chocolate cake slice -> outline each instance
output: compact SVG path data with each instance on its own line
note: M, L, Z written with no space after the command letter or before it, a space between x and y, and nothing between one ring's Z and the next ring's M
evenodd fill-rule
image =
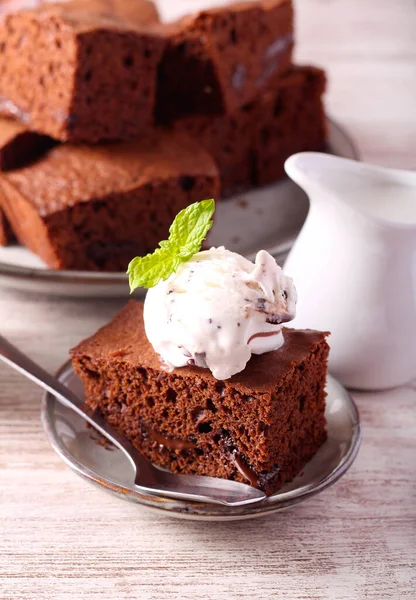
M250 2L231 3L223 7L202 11L186 17L171 26L166 49L159 69L157 103L157 118L163 123L179 116L191 113L204 114L221 114L233 112L239 107L249 102L281 76L290 65L293 45L293 9L291 0L262 0Z
M109 423L126 436L142 453L156 464L176 472L214 476L250 483L270 494L295 477L326 439L324 411L328 348L325 333L309 330L284 329L285 344L279 350L253 356L244 370L226 381L217 381L207 369L191 366L167 372L148 340L144 331L142 303L132 300L111 322L71 351L74 369L83 381L88 405L102 413Z
M0 171L8 171L12 169L21 167L37 158L55 143L52 139L29 130L22 125L14 121L7 119L0 119ZM0 246L4 246L13 241L13 234L9 224L2 210L0 208Z
M13 116L34 129L62 141L96 142L101 140L126 139L140 135L143 129L152 124L155 98L156 70L165 46L164 36L153 30L150 24L141 25L126 20L115 13L91 12L87 3L77 2L45 5L35 10L5 15L0 24L0 109L3 114ZM98 0L93 5L102 6Z
M290 70L280 78L278 82L259 95L255 100L230 114L220 116L192 115L178 119L175 123L175 128L195 136L206 150L212 154L220 170L221 178L222 198L253 187L271 183L284 176L284 162L291 154L303 151L324 150L326 135L325 117L322 97L325 90L326 78L323 70L307 66L292 66Z
M4 174L0 181L1 190L0 203L19 241L41 257L50 268L61 269L125 271L132 256L153 251L161 239L165 239L174 216L183 208L196 201L219 196L219 175L213 159L193 140L184 134L154 130L136 141L93 146L60 145L54 148L43 158L30 166Z

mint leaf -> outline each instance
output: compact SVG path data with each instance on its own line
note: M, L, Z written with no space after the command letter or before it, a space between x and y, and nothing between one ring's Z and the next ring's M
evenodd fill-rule
M129 276L131 294L137 287L153 287L176 271L180 264L189 260L200 250L202 243L213 224L212 217L215 210L215 201L211 199L192 204L178 213L169 230L170 235L168 240L161 241L155 252L144 257L136 257L130 262L127 272Z
M157 248L155 252L144 257L136 257L129 264L127 272L129 276L130 290L131 294L137 287L144 287L148 288L153 287L162 280L167 279L178 267L181 262L181 260L173 254L166 248Z
M212 219L215 209L215 201L212 199L195 203L182 210L177 216L171 226L169 231L170 235L169 240L174 247L177 254L186 261L199 251L202 243L213 224Z

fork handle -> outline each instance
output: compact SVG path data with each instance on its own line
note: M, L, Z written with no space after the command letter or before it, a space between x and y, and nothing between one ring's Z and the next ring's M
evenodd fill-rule
M143 491L153 494L157 493L169 497L198 501L206 501L214 503L240 505L261 500L265 497L264 493L244 484L209 477L181 475L177 476L157 470L150 461L143 457L127 439L111 428L101 415L97 414L62 383L47 372L15 347L6 339L0 335L0 359L13 368L56 397L59 402L74 411L120 449L129 459L135 471L135 484Z

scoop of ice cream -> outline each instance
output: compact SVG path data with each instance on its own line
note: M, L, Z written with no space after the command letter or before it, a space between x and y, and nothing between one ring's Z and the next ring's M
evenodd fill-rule
M264 251L258 253L254 263L237 254L220 247L197 253L191 260L181 265L175 273L149 290L146 297L144 309L144 323L148 339L169 369L190 365L209 368L216 379L227 379L244 369L252 354L260 354L277 349L283 344L282 324L295 318L296 292L291 279L286 277L271 255Z

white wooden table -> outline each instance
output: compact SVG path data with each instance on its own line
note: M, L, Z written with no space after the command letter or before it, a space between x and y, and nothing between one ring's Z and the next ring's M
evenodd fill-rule
M40 390L0 364L0 598L10 600L50 600L225 599L343 600L416 598L416 384L380 394L355 394L363 422L363 445L353 468L338 484L312 500L285 513L252 521L223 524L178 521L154 514L97 490L73 474L50 449L43 435L39 419ZM298 59L320 63L329 70L331 81L328 97L328 112L351 131L365 159L381 164L416 168L416 3L412 0L298 0ZM108 320L119 307L117 302L67 301L0 292L0 331L52 372L67 358L67 349Z

